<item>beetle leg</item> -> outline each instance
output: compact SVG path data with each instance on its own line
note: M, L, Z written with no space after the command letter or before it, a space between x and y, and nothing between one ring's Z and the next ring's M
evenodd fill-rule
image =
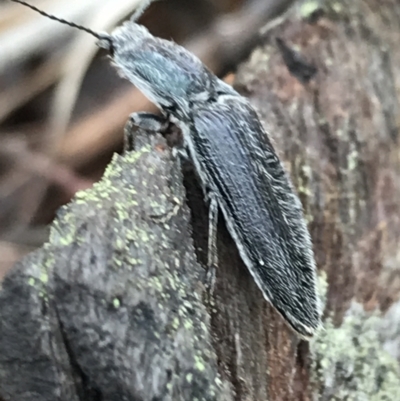
M150 134L158 132L163 133L167 129L169 124L169 120L162 116L159 116L151 113L143 112L136 113L132 113L129 117L128 121L125 126L124 131L124 151L131 151L135 149L135 143L137 136L138 131L144 131Z
M208 260L206 274L206 287L210 296L213 293L216 279L216 270L218 263L217 240L218 209L218 204L216 198L210 194L209 216L209 220L208 241Z
M181 161L189 161L191 160L187 150L184 146L174 146L172 149L172 153L174 157L179 157Z

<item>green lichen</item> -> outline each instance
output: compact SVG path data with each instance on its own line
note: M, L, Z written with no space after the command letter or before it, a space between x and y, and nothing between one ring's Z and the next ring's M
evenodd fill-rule
M304 0L299 7L299 14L302 18L307 19L318 10L323 10L328 12L331 14L339 14L345 12L349 13L349 6L352 2L345 2L341 0Z
M380 317L376 314L368 314L362 310L361 306L354 304L340 326L335 328L330 318L324 323L325 329L311 344L311 352L313 356L312 379L315 389L314 400L323 401L399 401L400 381L400 372L398 363L383 348L378 338L377 329Z
M47 303L49 299L47 291L43 290L39 290L38 294L41 299L45 302Z
M193 374L189 373L186 375L186 380L190 385L193 379Z
M83 207L86 210L91 210L93 214L104 207L104 202L113 201L113 208L116 214L117 222L128 220L130 217L127 210L125 199L129 198L130 206L139 204L134 198L137 194L136 189L131 187L123 187L127 194L126 197L115 196L120 193L121 189L113 184L113 179L120 176L123 171L124 164L134 165L144 154L148 154L151 150L151 146L146 146L135 152L130 152L123 156L115 155L105 171L102 179L91 188L87 190L77 192L72 203L61 208L58 219L56 219L51 228L49 244L57 246L65 247L77 242L80 239L76 236L79 229L78 224L81 218L76 211ZM146 233L135 233L145 239ZM118 247L122 244L117 244L117 249Z
M359 156L359 154L357 150L353 149L347 156L348 168L349 171L351 171L355 170L358 166L359 160L358 162Z
M201 372L205 370L205 366L204 361L200 356L196 355L195 358L195 368L199 371Z
M52 245L59 246L63 247L72 244L75 239L76 235L76 224L75 219L73 215L67 207L63 207L59 210L66 213L59 219L62 219L62 222L58 219L55 220L51 227L49 241Z
M44 269L43 268L40 274L40 280L43 284L47 284L49 280L49 276L47 271Z
M175 317L172 322L172 326L174 330L177 330L179 328L180 324L179 318L177 317Z
M332 2L331 6L333 10L337 13L339 13L343 11L344 9L342 2Z
M318 9L320 8L320 1L314 0L310 0L303 2L300 7L300 14L303 18L307 18L312 14Z
M193 330L193 324L191 320L185 320L184 323L184 328L187 330Z

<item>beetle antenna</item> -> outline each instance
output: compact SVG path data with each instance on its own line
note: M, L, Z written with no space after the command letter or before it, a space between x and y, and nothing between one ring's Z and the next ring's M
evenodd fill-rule
M106 35L102 34L101 34L83 26L74 23L47 13L32 5L24 1L20 0L10 0L10 1L21 4L50 19L67 25L71 27L85 32L91 35L100 40L104 40Z

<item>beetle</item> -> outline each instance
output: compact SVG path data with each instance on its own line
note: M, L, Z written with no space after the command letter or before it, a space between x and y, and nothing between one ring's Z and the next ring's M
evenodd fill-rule
M320 326L320 309L316 281L316 270L310 238L303 215L300 201L255 111L249 101L209 71L197 57L184 48L170 41L154 37L146 28L136 22L137 18L152 1L145 2L132 18L109 34L100 34L85 28L83 29L97 38L99 46L108 50L113 61L120 73L142 91L163 113L163 118L147 113L135 113L130 116L130 121L143 128L160 128L167 121L171 121L182 130L184 142L183 146L194 165L209 204L209 235L208 268L211 272L217 266L216 231L219 211L221 211L228 229L244 262L264 296L302 338L308 339L314 335ZM23 1L11 0L26 5L46 16L80 29L80 26L47 14Z

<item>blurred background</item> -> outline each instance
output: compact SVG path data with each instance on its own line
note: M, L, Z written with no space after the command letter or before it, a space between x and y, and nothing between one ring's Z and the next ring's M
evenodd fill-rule
M19 4L4 0L0 0L0 279L11 266L24 255L47 241L49 224L60 206L68 202L78 190L86 189L100 178L113 153L122 151L123 127L130 113L142 110L154 110L154 106L127 81L120 78L110 63L106 53L98 49L92 36L48 19ZM259 33L267 23L291 5L291 0L164 0L153 3L140 20L155 36L171 39L185 46L197 55L219 76L232 84L236 65L246 57L262 37ZM111 31L133 12L140 0L31 0L32 4L49 13L88 27L96 31Z

